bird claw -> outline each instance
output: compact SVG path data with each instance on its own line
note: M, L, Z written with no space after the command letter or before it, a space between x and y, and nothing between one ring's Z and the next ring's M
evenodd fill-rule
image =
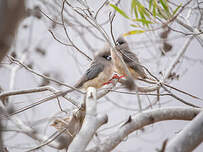
M107 82L102 85L107 85L111 83L113 83L112 79L113 80L114 79L118 79L118 81L123 78L125 77L125 75L119 76L116 74L114 74L112 78Z
M107 85L113 82L110 80L107 82L103 83L103 85Z
M116 74L114 74L111 80L114 79L120 79L120 77Z
M119 76L116 74L114 74L111 80L114 79L118 79L118 81L123 78L125 77L125 75Z

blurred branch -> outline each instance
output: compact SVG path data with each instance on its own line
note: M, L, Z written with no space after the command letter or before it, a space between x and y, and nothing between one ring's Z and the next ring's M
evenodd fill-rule
M175 67L176 65L179 61L182 56L183 56L187 49L193 38L193 36L189 37L191 38L186 39L186 40L182 47L177 54L175 58L174 56L173 62L172 60L171 63L170 63L168 68L165 73L164 76L163 82L168 78L172 71Z
M154 123L166 120L190 120L194 118L198 113L202 111L201 109L191 108L184 108L176 107L172 107L170 108L163 108L152 110L144 111L146 112L139 113L133 117L134 116L132 116L130 121L126 122L125 124L118 128L112 133L107 137L98 145L94 147L87 150L86 152L104 152L113 150L116 146L122 142L129 134L144 127Z
M67 129L65 128L66 129L61 130L63 131L57 132L54 134L50 136L52 137L49 137L45 140L40 142L42 143L40 145L30 149L24 152L32 152L43 147L44 146L49 145L47 146L52 146L52 142L56 142L53 140L57 140L55 139L57 138L64 133ZM61 145L57 147L52 147L58 149L63 149L65 145L63 146L64 145L59 142Z
M192 121L188 123L186 127L177 134L173 139L169 140L169 141L167 144L165 152L190 152L194 150L201 142L203 142L203 122L203 112L202 112L198 114Z
M68 46L73 46L73 45L66 43L63 42L57 38L56 37L53 32L49 29L48 31L50 32L52 36L55 40L63 45Z
M11 117L16 114L23 112L27 110L43 103L51 100L61 96L64 96L64 98L71 102L72 104L79 108L80 108L80 107L77 102L76 102L72 99L70 100L69 98L65 97L65 95L71 90L66 90L68 89L62 91L58 91L54 93L54 94L47 97L39 100L29 105L19 109L16 111L8 115Z
M40 92L45 91L49 91L54 92L57 90L50 86L43 86L45 87L41 87L29 89L10 91L0 93L0 99L10 96L17 95L26 94Z
M15 126L17 128L18 128L21 133L25 134L30 137L39 141L43 141L48 139L50 138L46 136L38 133L31 127L25 124L22 120L15 116L9 117L9 113L5 113L4 115L1 115L1 120L5 119L5 118L12 122ZM48 145L57 149L60 149L62 145L61 144L61 143L54 141ZM5 110L5 107L1 107L4 108Z
M3 151L4 147L3 137L2 139L3 136L2 135L3 124L2 123L2 119L0 119L0 151ZM0 116L4 115L4 112L1 106L0 108Z
M178 18L177 17L176 22L185 28L192 32L193 32L193 33L195 37L196 39L197 37L197 39L202 47L203 47L203 36L202 32L197 29L198 28L192 28L194 27L190 26L191 25L186 23L188 22L189 24L189 22L187 19L186 22L180 21L182 20Z
M111 17L110 17L111 13L109 14L109 18L112 18L110 20L110 29L112 40L113 38L114 45L116 45L116 43L113 33L113 21L116 15L116 10L114 10L114 11ZM115 7L116 5L117 7L120 2L120 0L118 0L116 4L115 3Z
M107 123L108 119L107 115L98 115L97 112L97 105L96 90L95 88L89 87L87 91L86 100L85 102L86 106L86 114L84 119L83 124L80 131L79 132L73 140L69 147L68 152L83 152L87 146L89 142L92 138L98 128L102 125L106 123Z
M200 107L188 102L187 102L174 94L164 86L162 84L161 86L164 90L170 94L170 96L176 99L184 104L197 108L201 108Z
M22 18L23 18L25 11L25 7L24 0L19 1L17 0L1 0L0 3L0 19L1 17L0 24L0 48L1 52L0 57L0 63L4 57L7 53L12 45L12 42L19 23Z
M95 15L95 19L97 19L97 17L100 11L104 6L108 4L109 0L105 0L105 1L100 7L97 11Z
M54 23L57 24L62 25L62 23L56 21L51 18L45 13L41 10L40 11L41 13Z
M21 62L17 59L13 58L12 56L8 56L8 57L12 63L18 64L25 68L26 70L30 71L30 72L35 74L36 75L48 80L56 83L67 87L77 91L80 93L85 94L83 92L76 88L66 84L57 80L53 79L49 77L39 73L30 68Z

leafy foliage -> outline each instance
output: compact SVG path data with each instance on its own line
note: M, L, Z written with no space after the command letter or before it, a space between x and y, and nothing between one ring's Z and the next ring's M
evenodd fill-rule
M139 34L144 32L147 31L143 29L150 28L148 27L152 24L159 23L161 20L168 21L174 17L175 17L177 12L182 5L181 3L177 8L175 8L173 12L172 10L169 6L167 0L152 0L146 1L132 0L131 3L131 17L130 17L126 14L129 14L125 12L117 6L112 4L109 5L114 8L117 12L127 19L133 22L135 24L131 24L131 26L136 28L140 28L143 30L134 30L126 33L123 35ZM148 9L146 6L145 8L146 2L148 2ZM141 22L142 26L140 24Z

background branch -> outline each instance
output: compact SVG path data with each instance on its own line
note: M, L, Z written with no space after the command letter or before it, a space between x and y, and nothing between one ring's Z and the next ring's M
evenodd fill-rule
M190 152L194 150L201 142L203 142L203 122L203 112L202 112L198 114L192 121L188 123L186 127L178 133L175 137L168 141L165 152Z
M89 142L92 138L98 128L102 125L106 123L107 123L108 117L107 119L107 115L98 115L97 112L97 104L96 93L96 89L91 87L89 88L88 88L85 102L86 106L86 112L82 127L78 134L76 136L73 140L68 150L70 152L83 152L87 146ZM79 145L81 146L78 146Z
M113 150L114 148L124 140L124 138L128 136L128 135L136 130L143 128L145 126L156 123L157 122L168 120L190 120L194 118L200 111L201 113L201 109L189 108L179 108L173 107L169 108L163 108L151 110L146 111L138 114L133 117L131 117L131 120L120 127L117 128L109 137L105 138L101 144L94 147L86 151L91 152L104 152Z

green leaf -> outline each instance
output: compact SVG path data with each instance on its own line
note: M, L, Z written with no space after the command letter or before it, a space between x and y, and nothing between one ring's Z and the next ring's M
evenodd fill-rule
M131 35L144 33L146 31L140 30L132 30L134 31L130 31L128 32L123 34L123 36L126 36Z
M172 16L174 16L182 5L182 3L173 11Z
M140 26L132 24L130 25L133 27L138 28Z
M156 0L154 0L153 3L153 16L156 17L156 13L157 5Z
M170 14L167 3L167 1L163 0L159 0L163 8L167 14Z
M152 2L154 0L149 0L149 10L151 10Z
M138 9L140 16L142 20L146 20L145 16L144 15L143 11L140 6L139 8L138 6ZM143 25L145 25L145 22L142 22Z
M136 21L141 22L145 24L152 24L154 23L150 21L145 19L135 19L132 21Z
M161 15L159 10L156 15L161 18L163 19L164 17L162 14Z
M138 7L138 10L140 14L140 17L143 19L145 19L145 16L142 8L140 7Z
M109 5L112 7L119 13L124 17L128 19L130 19L126 13L115 5L111 4Z
M137 6L135 6L134 11L135 17L138 18Z
M165 12L165 10L158 6L157 9L158 7L158 11L157 16L159 13L159 17L160 15L162 19L163 17L166 21L171 15Z
M146 11L145 7L143 7L143 11L145 15L149 18L151 18L149 12Z
M136 0L132 0L131 7L131 16L133 12L133 11L136 7Z

